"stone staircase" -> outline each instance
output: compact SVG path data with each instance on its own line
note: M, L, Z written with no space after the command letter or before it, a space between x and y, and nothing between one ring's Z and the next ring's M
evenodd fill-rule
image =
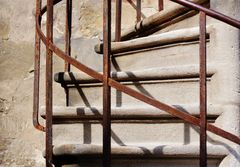
M199 27L195 24L199 18L197 13L180 6L172 8L171 3L165 3L171 9L153 16L150 20L154 20L154 16L165 18L165 14L169 18L163 21L165 27L155 27L148 32L144 26L147 21L142 23L143 28L131 34L131 28L123 32L122 38L125 41L117 42L112 42L111 55L111 78L143 94L167 104L183 112L199 118ZM167 167L198 167L199 151L199 127L186 123L182 120L119 91L111 88L111 143L112 167ZM55 82L61 84L67 94L68 106L53 106L53 162L54 166L75 165L82 167L101 167L102 151L102 128L103 110L102 103L103 99L102 82L73 68L72 72L57 72L54 77ZM236 48L239 43L235 38L239 31L209 18L207 29L207 87L208 91L207 98L207 121L234 134L239 135L239 109L238 78L239 70L237 59L240 48ZM208 131L207 144L208 167L237 167L240 163L239 146ZM94 62L93 69L102 69L102 63L97 61L102 60L103 44L98 40L98 44L77 57L79 61L87 57L86 64ZM209 3L216 9L222 8L230 10L213 0ZM42 118L46 119L46 107L42 105L40 114ZM84 44L78 48L72 47L72 52L87 48ZM208 7L208 1L196 1ZM146 37L138 36L144 30ZM235 15L230 11L230 15ZM194 24L189 25L190 21Z

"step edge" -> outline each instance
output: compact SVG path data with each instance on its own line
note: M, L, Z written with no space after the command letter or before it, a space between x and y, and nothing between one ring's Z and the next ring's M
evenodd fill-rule
M112 155L138 155L143 156L147 155L154 156L171 156L178 157L176 156L183 157L189 157L193 156L194 157L198 157L199 155L199 145L195 145L191 144L192 145L148 145L138 146L134 145L120 146L112 145ZM102 154L102 146L100 145L86 144L63 144L61 145L57 145L53 147L53 152L54 156L69 155L98 155ZM218 145L214 145L210 144L212 145L207 145L208 155L208 156L223 157L228 155L229 151L224 146Z
M131 81L162 80L173 79L194 78L199 77L199 65L184 65L182 66L171 66L167 67L153 68L141 70L129 71L125 71L111 72L111 77L114 79L122 82ZM95 83L99 83L99 81L82 72L59 72L54 75L54 79L57 83L66 84L84 84ZM210 77L213 75L217 72L216 67L215 65L209 64L208 65L207 72L207 76Z
M103 111L102 107L76 107L72 106L68 107L62 106L54 106L53 109L53 116L63 117L65 116L72 117L70 116L75 117L80 116L78 117L91 116L102 116ZM151 116L153 117L158 116L167 117L171 117L171 115L163 111L153 107L113 107L112 110L112 116L136 116L140 115L145 116ZM192 115L199 115L199 105L197 104L185 105L187 104L179 104L177 105L171 105L174 107L184 112L187 112ZM224 109L228 106L226 106L215 104L208 104L207 109L208 107L208 116L217 116L222 114ZM45 115L45 106L41 106L40 110L40 114L44 119Z
M187 42L198 41L199 39L199 27L193 27L189 28L185 28L177 30L173 30L168 32L165 32L160 34L150 35L150 36L133 39L126 41L116 42L112 42L111 45L111 51L112 55L121 53L128 52L150 48L161 46L169 45L178 43ZM101 54L103 54L103 43L98 43L100 44L95 45L94 49L96 53ZM209 38L209 34L213 31L213 26L211 25L206 26L207 38Z

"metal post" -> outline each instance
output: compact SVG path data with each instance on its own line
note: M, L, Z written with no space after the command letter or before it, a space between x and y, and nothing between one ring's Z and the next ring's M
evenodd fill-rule
M207 151L206 142L207 138L206 131L207 130L206 127L207 123L206 119L207 111L207 94L206 75L206 30L206 15L204 12L200 12L200 167L206 167L207 165Z
M163 0L159 0L158 3L158 10L161 11L162 11L164 7L163 8L164 3L163 5Z
M71 35L72 19L72 0L66 0L66 16L65 33L65 53L70 56L71 56ZM64 85L65 92L66 96L66 106L69 106L69 89ZM70 72L70 64L65 61L65 72Z
M137 0L137 22L140 22L141 20L141 0Z
M66 0L66 18L65 33L65 52L67 55L71 55L71 35L72 19L72 0ZM70 71L70 64L65 61L65 71L68 72Z
M121 41L121 23L122 7L122 0L116 0L116 20L115 35L115 40L116 42Z
M53 102L52 95L52 89L53 91L52 84L52 71L53 73L52 62L53 62L52 57L53 53L52 52L49 48L49 42L52 42L53 40L53 0L47 0L47 27L46 25L47 31L46 29L47 35L47 39L48 41L46 47L47 54L46 57L46 102L46 165L47 167L51 167L52 165L52 155L53 151L52 140L52 100Z
M104 56L103 61L103 167L110 167L111 165L111 89L108 83L110 76L110 59L111 39L111 0L104 0L103 9L103 31L104 45L103 52Z
M37 17L39 16L41 8L42 1L40 0L36 0L36 26L35 41L35 48L34 59L35 57L34 66L34 83L33 100L33 123L34 127L38 129L38 130L45 131L45 127L41 126L38 119L39 107L39 87L40 69L40 49L41 45L40 38L37 32L37 24L39 24L37 21L38 20Z

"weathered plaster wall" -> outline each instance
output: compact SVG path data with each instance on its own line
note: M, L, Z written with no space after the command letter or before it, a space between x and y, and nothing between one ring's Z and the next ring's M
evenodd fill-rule
M35 25L34 17L35 7L35 1L23 0L0 0L0 132L0 167L22 167L29 166L40 167L44 166L44 160L41 153L44 148L44 134L33 128L32 121L33 68L34 43ZM80 43L89 45L86 41L90 38L96 38L102 32L102 1L90 0L74 0L73 21L73 38ZM64 10L65 2L57 5L54 18L54 33L55 41L61 45L63 40L64 24ZM125 28L135 21L135 13L130 5L124 3L123 23ZM62 88L58 85L55 85L55 96L54 98L55 104L64 104L64 96ZM43 104L44 90L44 61L42 61L41 103ZM55 71L62 71L63 67L63 63L60 59L55 59ZM150 6L148 1L144 1L144 10L149 13L157 11ZM46 18L43 16L43 27L45 27ZM76 43L74 47L79 48ZM43 4L47 2L43 0ZM44 53L43 56L42 60L44 60ZM133 15L133 17L128 16Z

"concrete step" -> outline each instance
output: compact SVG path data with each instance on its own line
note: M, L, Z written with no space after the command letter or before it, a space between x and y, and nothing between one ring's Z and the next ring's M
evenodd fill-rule
M164 28L175 23L177 23L191 16L195 14L189 14L191 13L191 9L185 7L172 2L166 1L164 6L165 9L162 11L152 15L151 16L144 19L129 28L125 30L121 33L122 38L120 39L125 40L127 40L143 34L147 31L148 33L146 34L151 34L149 31L154 32L156 31ZM192 2L203 5L209 2L208 0L191 0Z
M163 67L130 71L112 72L112 77L119 81L123 84L132 88L146 95L159 100L166 103L171 104L198 103L199 94L198 96L199 88L199 65L186 65L184 66L175 66ZM69 91L70 102L70 106L102 106L102 84L85 74L81 73L57 73L54 80L68 87ZM112 90L112 106L122 107L126 106L141 105L145 105L145 104L127 95L113 89ZM215 72L215 67L209 64L207 74L208 78L209 102L211 102L211 79Z
M158 80L180 79L189 78L195 78L199 77L199 65L184 65L180 66L175 66L161 67L145 69L140 70L128 71L115 71L111 72L111 77L116 80L121 82L134 81ZM54 79L57 82L63 84L82 84L99 83L99 81L93 78L82 72L73 73L71 72L60 72L55 74ZM214 66L208 65L208 69L207 76L210 77L217 71L214 68Z
M180 120L163 111L153 107L149 106L143 106L145 107L138 106L133 107L113 107L111 111L111 116L112 122L118 123L121 122L125 123L128 122L142 123L145 122L169 122L167 123L174 122L179 122ZM67 107L63 106L53 106L53 123L57 124L62 123L71 123L94 122L101 122L103 113L103 109L99 107L77 107L71 106ZM186 112L194 116L199 116L199 105L195 104L189 105L184 104L182 105L171 105L175 108L183 112ZM224 108L218 105L212 105L211 103L208 107L208 111L207 116L209 121L213 121L223 112ZM41 115L44 119L46 118L45 107L41 107Z
M199 158L199 145L134 145L122 146L112 145L111 154L112 152L112 166L116 167L121 166L144 166L161 167L168 164L172 167L179 167L186 166L190 167L194 165L197 166L198 162L199 161L195 158ZM101 164L102 152L102 145L78 144L66 144L64 145L55 145L53 148L53 161L57 164L81 164L81 166L89 166L90 163L92 167L99 166L99 161ZM209 165L207 166L213 167L217 166L222 159L227 155L228 155L228 151L223 146L217 145L208 145L208 153ZM183 162L179 164L175 162ZM190 164L189 161L193 161ZM159 164L159 162L163 162Z
M166 67L191 65L193 64L198 65L199 63L199 42L197 39L196 41L184 42L180 42L162 46L155 47L139 50L128 52L123 53L115 54L112 55L112 69L116 69L118 71L131 71L145 69L162 67ZM208 63L213 63L216 58L214 54L212 54L212 46L211 41L207 42L207 47Z
M178 30L174 30L155 35L148 36L143 38L139 38L127 41L117 42L113 42L111 46L112 58L112 69L116 69L118 71L130 71L144 69L162 67L174 66L178 66L190 64L199 64L199 27L193 27L191 28L183 28ZM208 61L210 63L216 58L214 54L212 54L212 43L208 39L207 43ZM215 30L213 25L208 25L207 30L208 36L213 36ZM102 54L102 44L95 45L95 51Z
M111 54L115 55L116 54L127 52L136 51L134 50L150 49L156 47L170 45L178 43L190 42L199 40L199 31L200 33L199 27L194 27L192 28L185 28L171 31L155 35L129 40L128 41L114 42L111 43ZM95 49L96 53L103 54L103 43L101 43L97 45L96 44ZM207 28L207 38L209 38L209 32L211 31L211 27L209 25Z
M124 145L133 144L147 144L151 143L172 144L180 144L199 143L199 128L186 123L176 118L171 116L163 111L150 107L141 108L141 105L134 108L130 107L122 108L124 107L118 107L112 108L112 123L111 128L112 140L112 144ZM55 145L74 143L78 142L87 144L102 144L102 109L95 107L90 108L82 107L60 107L58 106L53 108L53 137ZM216 105L208 105L208 122L214 123L215 119L225 110L225 107ZM199 112L198 105L173 105L178 109L196 116L199 116ZM45 119L45 110L42 106L41 115ZM213 135L209 133L209 142L214 141Z

